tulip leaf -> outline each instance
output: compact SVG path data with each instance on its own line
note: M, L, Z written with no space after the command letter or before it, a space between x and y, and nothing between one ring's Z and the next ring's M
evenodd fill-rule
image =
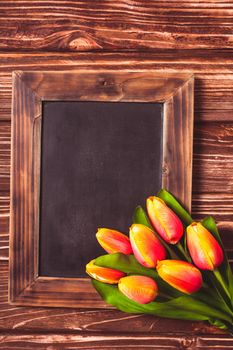
M231 324L224 322L221 321L217 319L209 319L209 323L214 326L217 327L222 330L228 331L228 333L230 333L233 337L233 328L232 324Z
M93 285L104 301L113 306L124 312L130 313L134 313L141 314L139 313L148 314L152 314L159 317L173 318L191 320L208 320L208 316L201 315L194 313L189 313L185 310L179 310L170 305L166 305L166 303L152 302L148 304L140 304L128 298L121 293L116 286L106 284L100 281L92 280Z
M209 216L202 221L203 226L212 233L222 248L224 253L224 261L220 267L219 266L219 270L223 275L228 283L229 290L231 297L231 301L233 305L233 276L230 264L222 242L220 234L219 234L217 226L213 217Z
M147 215L144 210L141 206L137 206L134 212L133 219L133 223L137 224L141 224L148 227L153 230L153 228Z
M191 224L193 221L192 217L190 215L181 205L173 195L164 189L162 189L158 192L157 196L163 200L180 218L187 226Z
M99 257L95 259L95 265L116 269L123 272L127 274L133 274L133 273L141 275L145 275L152 278L157 279L158 279L158 274L156 270L151 268L147 268L141 265L136 259L133 255L126 255L122 253L114 253L112 254L108 254L100 256Z
M217 292L217 295L215 289L208 287L204 287L206 288L203 288L197 292L193 293L192 296L193 298L198 299L207 304L213 307L228 313L232 315L230 316L233 316L233 312L231 308L229 307L227 303L225 303L221 296Z
M150 228L154 233L161 243L165 248L169 254L169 256L173 259L179 259L179 258L172 248L166 243L154 229L150 223L150 221L146 213L142 207L141 206L137 206L134 212L133 219L133 223L137 224L141 224Z
M116 269L125 273L128 275L133 275L133 274L146 276L150 277L156 281L158 285L160 290L164 293L169 296L175 297L179 296L183 294L171 286L161 279L155 269L145 267L140 264L133 255L126 255L122 253L115 253L113 254L107 254L99 257L95 259L95 265L109 268Z
M121 293L116 286L110 285L94 280L92 280L93 285L102 298L108 303L122 311L129 313L141 313L150 314L161 317L178 319L191 320L202 320L217 319L224 320L231 323L231 318L226 314L213 308L208 306L201 302L196 300L189 296L183 296L164 302L160 302L154 301L150 303L146 304L140 304L128 298Z

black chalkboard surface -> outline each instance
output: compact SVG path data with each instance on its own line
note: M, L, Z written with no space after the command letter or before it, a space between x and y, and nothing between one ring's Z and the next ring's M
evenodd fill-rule
M163 105L159 103L72 102L66 101L53 102L48 101L43 103L41 162L40 217L39 275L57 277L85 277L85 263L104 252L98 245L95 236L98 227L110 227L128 234L128 228L131 224L134 208L139 204L144 205L146 197L156 193L162 185L161 167L162 159L162 121Z

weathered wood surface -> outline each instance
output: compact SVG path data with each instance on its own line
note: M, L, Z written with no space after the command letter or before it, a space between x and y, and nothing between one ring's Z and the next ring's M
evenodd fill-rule
M184 349L193 350L191 349L201 350L205 349L210 350L216 349L221 350L228 349L232 349L233 341L231 337L209 336L198 336L179 334L176 336L170 334L170 337L161 335L156 336L140 335L116 335L112 334L97 336L99 335L93 334L88 336L84 335L70 334L27 334L15 334L15 335L4 333L0 336L0 350L16 349L19 350L35 349L39 350L51 349L55 350L74 349L84 350L85 349L91 350L95 349L100 350L108 349L117 350L121 349L134 350L156 349L163 350L171 350Z
M130 0L106 1L43 0L39 1L35 0L0 1L0 50L30 50L65 51L109 50L113 51L128 50L155 50L159 48L178 48L182 49L201 48L213 49L232 48L233 44L232 22L233 10L231 1L208 0L184 0L176 1L172 0L148 1L144 0L134 1Z
M134 53L132 56L125 53L61 53L63 54L49 53L45 54L41 53L0 53L0 120L10 120L11 113L11 75L13 70L56 70L69 70L80 69L89 71L93 69L104 70L136 70L141 71L152 70L158 72L176 73L179 72L195 74L195 121L232 120L233 102L233 52L228 50L224 51L190 50L178 51L166 50L158 50L154 53Z

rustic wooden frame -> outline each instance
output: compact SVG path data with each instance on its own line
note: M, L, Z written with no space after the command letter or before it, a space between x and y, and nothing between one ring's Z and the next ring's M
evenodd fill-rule
M13 73L12 142L11 192L10 255L10 283L9 298L10 302L17 305L77 307L92 308L102 308L106 306L91 286L89 279L83 278L69 278L43 277L38 275L39 202L40 190L40 155L42 111L42 102L47 100L86 101L157 102L164 103L163 128L163 149L162 186L172 191L190 210L191 204L192 158L193 124L193 100L194 78L189 74L159 74L153 71L141 72L84 72L80 71L50 72L24 72L18 71Z

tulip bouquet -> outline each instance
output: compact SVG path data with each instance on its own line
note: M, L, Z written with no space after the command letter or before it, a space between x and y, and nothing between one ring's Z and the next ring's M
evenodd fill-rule
M202 222L194 222L190 215L175 198L172 194L163 189L154 197L149 197L146 202L147 214L141 206L137 207L133 217L133 223L129 230L129 239L125 234L112 229L100 228L96 235L98 242L108 254L99 257L86 264L86 271L92 278L93 285L102 298L108 303L125 312L150 314L160 317L198 321L205 320L212 324L233 334L233 275L219 234L213 217L206 217Z

